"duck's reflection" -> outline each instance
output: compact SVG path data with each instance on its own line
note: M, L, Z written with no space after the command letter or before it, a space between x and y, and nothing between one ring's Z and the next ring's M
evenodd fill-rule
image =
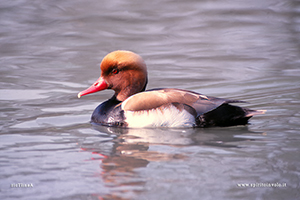
M117 139L114 141L124 144L136 144L159 145L186 146L187 145L205 145L225 147L238 147L238 144L234 144L235 142L249 140L253 140L246 137L235 137L241 135L250 134L261 135L262 133L255 132L249 131L247 126L242 126L223 128L210 128L206 129L196 128L188 128L184 129L176 128L173 129L169 128L129 129L100 126L98 125L93 125L94 129L102 133L112 134L117 136Z
M111 193L100 198L105 199L131 199L144 191L147 178L143 177L139 171L139 169L145 168L151 162L162 162L180 159L188 159L188 156L183 153L178 153L180 150L173 153L160 151L153 147L161 145L176 148L180 148L197 145L204 145L215 146L223 148L229 147L232 148L238 148L236 142L246 140L254 140L243 137L234 137L238 135L253 133L249 131L247 127L220 128L204 129L133 129L125 129L93 125L94 128L103 134L115 135L114 139L110 140L112 143L110 153L107 152L107 147L101 143L91 149L90 150L94 153L104 154L101 165L102 171L101 176L106 186L111 189ZM85 149L89 151L87 147Z

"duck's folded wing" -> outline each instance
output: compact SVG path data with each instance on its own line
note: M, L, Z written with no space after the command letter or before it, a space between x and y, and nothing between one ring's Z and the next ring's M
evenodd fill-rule
M231 103L240 102L242 101L229 100L220 98L210 97L204 95L189 91L177 89L161 89L151 90L139 93L132 96L125 100L122 104L122 109L126 111L136 111L149 110L157 108L165 105L174 104L179 104L186 105L191 108L195 110L197 116L201 115L214 109L225 103Z

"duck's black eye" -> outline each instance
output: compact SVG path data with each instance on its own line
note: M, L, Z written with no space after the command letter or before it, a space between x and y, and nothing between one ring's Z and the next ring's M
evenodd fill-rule
M116 68L112 70L112 74L118 74L119 73L119 69L116 69Z

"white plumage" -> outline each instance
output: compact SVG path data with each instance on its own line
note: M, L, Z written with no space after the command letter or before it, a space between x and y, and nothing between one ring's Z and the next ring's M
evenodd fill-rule
M182 110L177 109L174 105L170 105L166 107L161 107L149 110L135 111L124 111L125 121L129 125L127 126L133 128L154 127L193 127L195 124L195 117L184 109Z

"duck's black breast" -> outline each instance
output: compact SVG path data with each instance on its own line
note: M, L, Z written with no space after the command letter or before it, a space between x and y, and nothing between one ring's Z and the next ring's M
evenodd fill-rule
M126 125L126 123L124 121L124 112L121 108L121 101L118 101L114 95L112 98L100 104L94 111L91 118L91 121L98 124L109 126L118 126L125 127Z

